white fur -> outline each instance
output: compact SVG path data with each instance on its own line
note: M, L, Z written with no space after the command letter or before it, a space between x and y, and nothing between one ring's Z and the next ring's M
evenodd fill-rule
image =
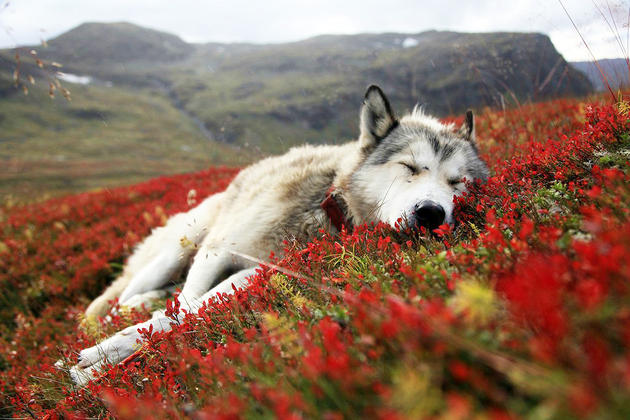
M438 132L451 131L455 128L453 124L444 124L438 119L432 116L426 114L423 107L419 105L415 105L411 113L406 115L402 117L400 121L401 125L406 126L413 125L415 124L424 126Z

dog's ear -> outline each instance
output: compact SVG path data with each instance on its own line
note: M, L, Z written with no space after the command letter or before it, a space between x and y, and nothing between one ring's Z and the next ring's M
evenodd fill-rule
M389 101L381 89L375 85L370 85L367 90L363 102L360 115L360 129L361 133L360 140L363 147L368 148L375 146L393 130L399 124L392 111Z
M474 116L472 110L467 110L464 121L458 132L461 137L466 140L475 145L475 137Z

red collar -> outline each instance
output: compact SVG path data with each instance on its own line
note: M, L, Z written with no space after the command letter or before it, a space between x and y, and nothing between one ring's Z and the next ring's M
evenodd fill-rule
M351 224L347 220L343 210L342 209L334 194L335 190L335 186L331 186L326 193L325 199L321 202L320 207L323 209L330 220L331 224L340 232L342 231L342 227L344 226L348 229L352 228Z

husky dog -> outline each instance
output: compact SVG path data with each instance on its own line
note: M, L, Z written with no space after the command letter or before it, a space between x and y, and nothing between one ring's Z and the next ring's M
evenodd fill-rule
M267 257L271 251L279 254L283 240L289 237L305 239L316 235L322 227L336 234L344 226L381 221L393 225L402 219L412 228L432 230L445 223L453 223L453 198L466 190L466 181L488 178L488 169L479 156L474 137L473 113L469 110L460 129L445 125L417 108L398 120L381 88L373 85L368 88L360 112L360 135L357 141L335 146L305 146L293 149L284 155L265 159L241 171L225 191L211 196L190 211L173 216L164 227L157 228L138 247L127 263L121 276L85 310L88 318L107 314L109 301L118 298L121 306L135 307L164 295L164 288L187 269L184 286L178 298L182 310L197 311L203 302L220 293L232 293L233 289L246 286L248 277L255 273L256 261ZM150 320L125 329L96 345L80 352L79 363L69 371L75 382L84 384L107 363L117 364L133 353L140 338L139 329L153 327L153 331L170 329L171 319L158 310Z

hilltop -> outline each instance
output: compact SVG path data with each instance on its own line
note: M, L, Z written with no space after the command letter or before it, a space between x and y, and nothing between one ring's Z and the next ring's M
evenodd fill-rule
M137 61L150 61L160 63L165 63L186 57L195 49L177 36L127 23L122 22L109 24L95 23L85 23L49 41L46 56L55 57L58 61L70 63L80 62L82 66L94 70L98 67L106 67Z

